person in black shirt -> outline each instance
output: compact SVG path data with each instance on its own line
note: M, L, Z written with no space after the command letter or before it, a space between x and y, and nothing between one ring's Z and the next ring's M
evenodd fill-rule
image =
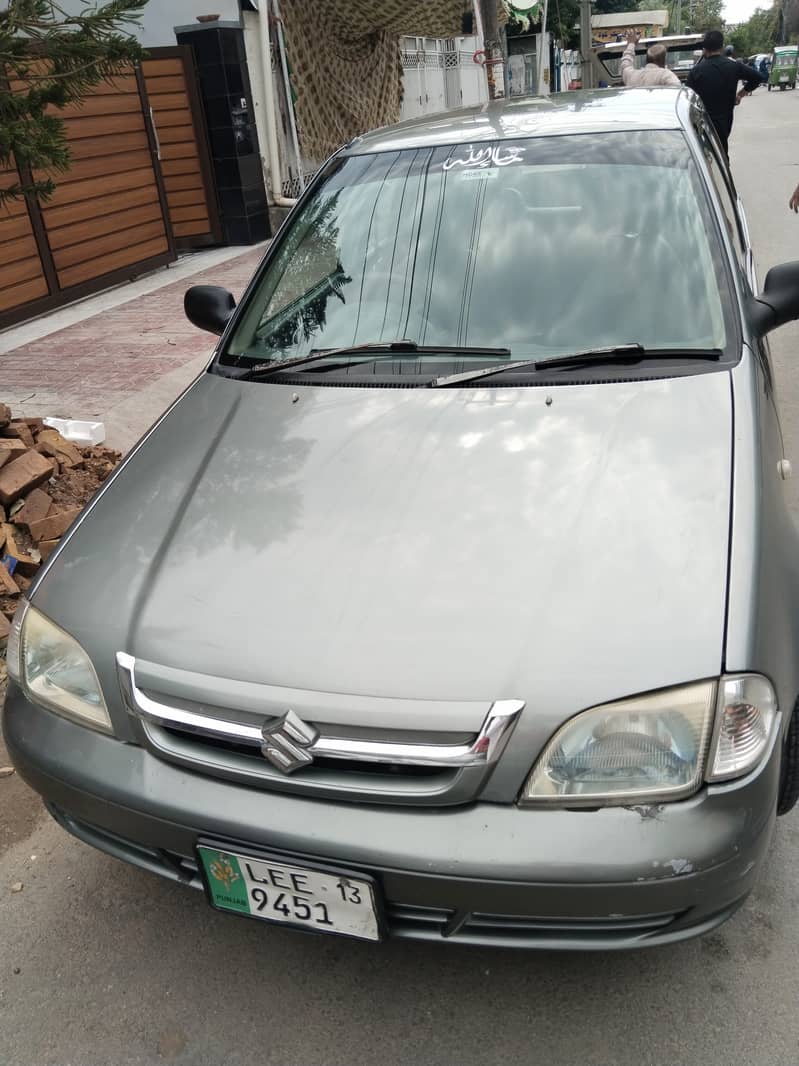
M746 94L752 92L764 80L758 71L739 61L727 57L723 52L724 39L720 30L707 31L703 40L703 57L690 72L686 84L699 95L712 120L725 152L728 152L728 141L733 122L734 108ZM739 93L737 84L742 81L745 87Z

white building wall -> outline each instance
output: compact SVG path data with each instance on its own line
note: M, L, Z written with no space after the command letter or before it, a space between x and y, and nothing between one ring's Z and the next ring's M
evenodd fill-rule
M265 116L265 95L260 37L261 31L258 14L243 12L244 40L258 142L268 194L272 193L267 164L268 138Z

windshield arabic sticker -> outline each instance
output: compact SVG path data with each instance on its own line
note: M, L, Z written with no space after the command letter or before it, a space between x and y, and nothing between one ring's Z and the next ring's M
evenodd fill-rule
M475 150L474 145L468 145L469 153L467 157L451 157L443 163L442 169L446 172L460 166L465 171L483 170L493 167L504 167L514 163L523 161L523 154L526 149L522 146L510 146L505 148L495 145Z

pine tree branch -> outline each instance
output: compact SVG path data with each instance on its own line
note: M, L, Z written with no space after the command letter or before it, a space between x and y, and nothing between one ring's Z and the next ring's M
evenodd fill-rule
M62 117L52 111L85 98L93 86L116 76L140 60L144 52L130 31L138 24L147 0L114 0L88 7L76 15L68 14L58 0L9 0L0 15L0 168L9 169L16 165L24 171L62 173L70 167L70 155ZM29 194L45 199L52 195L54 183L50 177L28 183L20 181L0 191L0 203Z

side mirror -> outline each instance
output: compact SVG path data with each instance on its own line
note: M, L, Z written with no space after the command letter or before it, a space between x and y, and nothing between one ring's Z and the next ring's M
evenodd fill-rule
M189 288L184 297L184 310L189 321L200 329L219 335L223 333L236 307L236 302L232 294L223 287L200 285Z
M750 323L758 335L762 336L784 324L799 319L799 260L778 265L767 272L763 290L759 296L751 300L748 307Z

